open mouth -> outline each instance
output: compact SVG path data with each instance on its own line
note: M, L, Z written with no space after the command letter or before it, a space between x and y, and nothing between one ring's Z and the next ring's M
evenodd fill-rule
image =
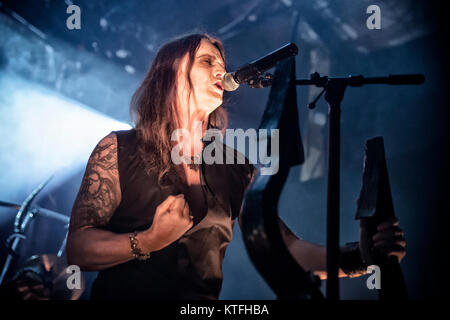
M220 81L219 81L215 83L215 86L221 90L222 92L224 90L222 85Z

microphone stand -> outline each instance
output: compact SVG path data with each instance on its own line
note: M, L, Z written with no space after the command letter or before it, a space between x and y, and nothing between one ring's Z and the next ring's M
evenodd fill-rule
M325 99L328 103L329 107L329 132L328 155L328 175L327 198L327 238L326 243L327 251L326 255L327 267L327 273L326 296L327 300L339 300L339 282L338 278L339 266L339 233L340 211L340 121L341 103L347 86L358 87L368 84L411 85L423 84L425 78L423 74L398 75L390 75L386 77L365 77L361 75L330 78L315 72L307 80L299 79L295 80L295 85L313 85L323 88L322 92L309 104L307 108L314 109L317 101L325 92ZM246 82L250 87L257 88L269 87L272 83L272 75L268 73L263 76L256 76Z
M307 106L311 109L315 108L315 105L319 98L325 93L325 99L328 103L329 107L329 132L328 155L328 176L327 199L327 238L326 243L327 251L326 255L327 267L326 299L330 300L339 300L339 282L338 278L339 264L339 248L340 196L340 123L341 103L347 86L357 87L367 84L380 84L399 85L422 84L425 79L424 75L419 74L407 75L390 75L386 77L365 77L361 75L345 77L330 78L326 76L321 76L317 72L312 74L310 80L296 80L295 85L313 85L323 88L322 92Z

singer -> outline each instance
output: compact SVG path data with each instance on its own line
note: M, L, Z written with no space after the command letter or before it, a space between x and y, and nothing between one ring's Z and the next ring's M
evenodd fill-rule
M171 150L176 143L187 143L182 141L171 141L171 134L175 129L183 128L191 132L195 121L201 121L204 131L209 128L224 130L227 126L227 115L222 105L223 99L222 77L226 72L224 48L220 41L206 34L192 34L169 42L160 48L147 75L133 96L130 108L136 126L132 130L112 132L101 140L91 154L72 212L67 247L68 263L78 265L85 271L100 271L91 291L91 299L218 299L222 282L222 263L226 248L232 238L233 225L239 216L244 194L258 170L247 161L243 164L197 164L190 162L175 165L171 160ZM307 270L312 270L323 279L326 279L325 248L300 239L279 220L284 239L296 260ZM405 256L405 240L397 221L387 221L378 227L379 232L373 237L375 247L401 259ZM359 250L356 246L350 250L343 250L340 276L353 276L366 273ZM186 157L193 159L199 155L193 147L195 141L190 141L192 153ZM224 151L238 157L238 151L224 146Z

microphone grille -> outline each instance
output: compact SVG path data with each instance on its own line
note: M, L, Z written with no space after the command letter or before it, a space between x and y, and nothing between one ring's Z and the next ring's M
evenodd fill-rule
M228 91L232 91L236 90L239 86L239 84L234 80L233 73L227 73L223 76L222 83L224 90Z

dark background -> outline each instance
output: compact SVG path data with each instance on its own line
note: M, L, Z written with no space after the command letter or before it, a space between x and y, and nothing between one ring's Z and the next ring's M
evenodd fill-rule
M34 204L69 215L89 153L97 141L120 124L129 123L128 106L131 95L142 80L159 47L174 36L196 31L203 31L219 37L225 45L228 71L256 59L290 41L298 44L299 54L296 59L297 78L306 78L315 71L332 76L355 74L379 76L397 73L423 73L427 80L422 86L396 86L378 85L347 89L342 105L341 196L341 244L359 239L359 227L354 218L355 202L360 190L364 144L366 139L379 135L384 137L389 175L396 213L407 237L407 254L402 266L411 299L442 298L447 295L448 275L447 217L449 213L448 199L448 104L447 100L448 40L443 19L444 9L441 1L376 1L354 0L332 1L257 0L251 1L122 1L114 0L80 1L46 0L0 1L0 200L21 203L34 188L51 174L56 176L36 199ZM306 240L325 245L326 189L327 105L322 98L313 112L305 107L319 92L318 88L297 87L299 119L307 158L304 165L292 168L280 200L279 214L292 230ZM276 297L250 262L242 241L240 229L236 226L233 240L228 248L223 267L224 277L221 299L272 299ZM267 101L269 89L242 88L226 96L231 128L257 128ZM22 257L57 251L66 231L62 225L44 218L36 218L28 231L26 246L21 248ZM62 120L55 111L60 107L54 102L54 109L46 109L45 102L25 103L20 98L32 97L36 92L81 105L90 112L84 119L75 111ZM377 295L365 287L366 276L355 279L341 279L341 299L376 299ZM0 207L0 245L11 233L15 210ZM66 29L67 6L72 3L81 7L81 30ZM381 30L368 30L366 8L373 3L381 8ZM96 124L94 116L117 121L101 127ZM5 260L6 250L3 244L0 248L0 266ZM94 120L92 126L85 126L89 117ZM87 275L88 285L94 277L93 273ZM49 134L44 128L57 128ZM88 298L88 289L82 298Z

